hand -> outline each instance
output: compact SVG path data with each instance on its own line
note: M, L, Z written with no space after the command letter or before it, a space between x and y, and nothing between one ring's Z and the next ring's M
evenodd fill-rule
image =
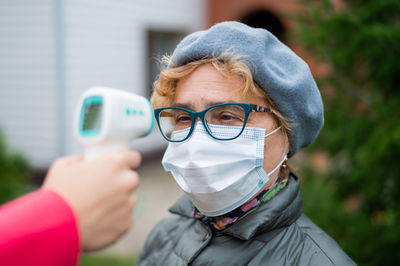
M138 152L130 150L123 150L98 157L96 160L86 162L82 156L71 156L58 159L53 163L43 184L43 188L47 189L51 189L59 193L69 204L73 209L77 218L80 232L81 246L82 250L87 251L93 251L104 247L114 242L130 229L132 222L132 215L133 209L136 203L136 198L133 194L139 183L139 175L131 169L137 168L141 162L141 157Z

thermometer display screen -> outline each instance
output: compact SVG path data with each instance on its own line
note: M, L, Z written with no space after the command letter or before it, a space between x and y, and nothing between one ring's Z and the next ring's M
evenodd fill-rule
M103 103L100 102L96 103L87 103L85 107L84 114L83 129L84 131L93 130L100 130L101 128L101 120L102 104Z

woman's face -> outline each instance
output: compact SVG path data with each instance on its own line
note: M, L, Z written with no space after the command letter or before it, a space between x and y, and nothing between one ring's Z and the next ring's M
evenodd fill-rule
M268 107L264 99L250 95L244 96L241 89L243 86L243 82L238 76L225 77L218 72L211 64L206 64L198 68L192 73L184 78L180 79L177 85L174 103L185 106L194 111L201 111L210 106L220 103L234 102L243 103L250 103L262 106ZM281 130L265 138L264 157L264 161L263 168L267 173L274 169L288 152L289 146L286 137ZM252 127L265 128L267 134L278 127L271 113L258 113L252 112L249 116L246 126ZM271 180L263 187L267 187L275 180L279 172L277 169L271 176ZM225 143L229 146L229 140Z

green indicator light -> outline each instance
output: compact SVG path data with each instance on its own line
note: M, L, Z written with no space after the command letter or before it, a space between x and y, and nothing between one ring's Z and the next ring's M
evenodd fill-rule
M140 115L143 115L143 111L141 109L139 112Z
M132 111L135 116L137 112L136 109L133 109Z
M126 115L130 115L130 111L129 108L126 108Z

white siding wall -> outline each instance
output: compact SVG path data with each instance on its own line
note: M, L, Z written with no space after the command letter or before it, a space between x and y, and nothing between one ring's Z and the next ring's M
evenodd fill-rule
M199 0L79 0L37 0L33 2L26 0L1 0L0 5L0 126L7 132L9 143L25 152L36 166L48 166L54 158L61 155L79 152L80 148L73 135L73 121L77 100L81 92L90 85L101 85L119 88L145 95L147 91L147 43L147 29L154 29L190 32L204 27L205 9L205 1ZM151 150L166 144L159 135L157 129L151 136L136 142L135 147L142 151Z
M23 0L1 0L0 5L0 127L5 133L10 146L26 154L31 160L34 165L46 165L49 160L58 154L57 116L56 109L55 68L55 50L53 28L53 9L51 0L39 0L35 1Z
M147 32L148 28L165 29L188 32L204 27L204 1L200 0L193 1L181 0L166 1L162 0L121 0L117 1L103 0L72 0L65 3L65 55L66 59L65 76L67 92L66 121L72 122L78 97L83 90L89 86L96 85L101 85L119 88L145 95L148 89L147 80L147 60L151 60L147 56ZM165 144L156 128L151 136L134 142L134 147L142 151L147 151L157 148ZM71 134L66 135L68 153L74 153L81 149ZM72 123L66 124L66 132L72 132Z

